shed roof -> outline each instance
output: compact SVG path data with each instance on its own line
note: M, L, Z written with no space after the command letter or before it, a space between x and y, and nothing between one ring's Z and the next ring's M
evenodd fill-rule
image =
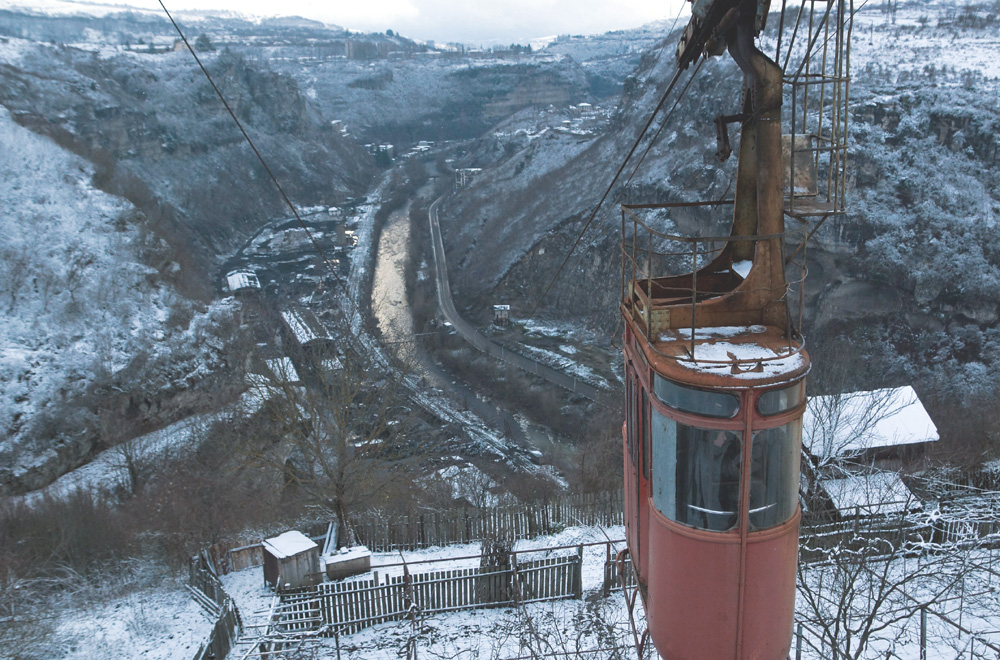
M288 531L276 537L263 541L263 546L265 550L278 559L283 559L294 556L313 549L318 549L318 545L299 531Z
M874 449L937 441L939 437L937 428L911 386L849 393L833 396L812 397L808 403L803 420L803 445L814 457L829 457L851 455Z
M838 479L821 480L820 484L829 496L838 512L847 515L880 515L903 512L920 508L920 503L895 473L878 471L873 473L856 475Z

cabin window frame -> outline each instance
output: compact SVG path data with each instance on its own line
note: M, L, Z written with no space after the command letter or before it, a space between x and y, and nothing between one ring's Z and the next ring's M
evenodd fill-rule
M782 525L793 517L799 506L799 481L801 453L802 418L798 417L778 426L754 429L751 439L748 509L748 531L761 531Z
M717 419L735 419L740 413L742 408L740 395L730 392L706 390L682 385L661 376L654 372L653 377L653 393L656 399L665 405L684 413ZM679 398L676 394L682 394L693 398L685 399ZM694 406L689 402L698 403Z
M652 406L651 425L652 447L652 472L651 493L654 507L669 520L695 529L723 533L733 532L739 529L742 497L742 466L744 446L744 432L740 429L707 428L679 422Z
M785 387L772 389L761 392L758 396L755 405L756 410L759 415L766 417L771 417L783 414L795 409L806 400L805 385L805 379L801 379ZM774 404L769 403L775 400Z

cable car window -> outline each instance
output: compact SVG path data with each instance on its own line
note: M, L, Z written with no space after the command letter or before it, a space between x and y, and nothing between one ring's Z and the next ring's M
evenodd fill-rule
M664 403L681 411L719 418L731 418L739 411L739 398L735 395L729 393L703 390L685 387L672 382L654 374L654 391L658 399Z
M749 507L749 529L764 529L780 525L792 517L798 504L798 479L800 458L801 420L797 420L780 427L761 430L755 433L752 438Z
M738 523L740 488L741 436L737 432L697 428L674 422L653 407L651 421L652 443L652 485L654 505L668 519L697 528L714 531L725 531L735 528Z
M633 416L633 373L631 368L628 368L626 375L626 436L628 455L634 465L634 454L635 439L634 441L635 428Z
M642 470L644 479L648 481L650 474L650 439L649 416L649 405L647 392L644 388L642 391L642 411L641 415L643 422L641 433Z
M763 393L758 399L757 408L761 415L773 415L788 411L799 405L805 399L805 380L800 381L788 387Z

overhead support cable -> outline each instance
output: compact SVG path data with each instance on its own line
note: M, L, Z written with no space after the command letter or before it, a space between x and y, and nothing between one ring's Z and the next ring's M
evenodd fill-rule
M245 128L234 112L220 89L173 17L165 6L163 0L158 0L160 5L177 32L184 44L192 55L211 86L240 131L278 191L281 197L292 213L299 226L306 234L313 247L340 287L353 311L363 319L360 309L351 294L346 284L337 272L334 266L302 218Z
M578 246L587 230L592 223L632 157L638 148L660 110L662 109L680 78L683 71L678 70L660 99L617 171L615 175L582 228L570 249L553 276L537 299L528 316L528 320L533 318L539 306L546 296L568 262L573 253Z

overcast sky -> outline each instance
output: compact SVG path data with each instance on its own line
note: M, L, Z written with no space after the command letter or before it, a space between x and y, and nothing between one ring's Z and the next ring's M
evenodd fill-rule
M530 39L559 34L590 34L637 26L659 19L674 19L685 0L330 0L324 2L305 0L283 0L279 2L258 0L163 0L169 10L215 8L262 16L297 15L364 31L384 31L388 28L418 40L457 41L476 44L495 41L527 43ZM159 7L155 0L116 0L123 3ZM21 0L26 5L32 0Z

